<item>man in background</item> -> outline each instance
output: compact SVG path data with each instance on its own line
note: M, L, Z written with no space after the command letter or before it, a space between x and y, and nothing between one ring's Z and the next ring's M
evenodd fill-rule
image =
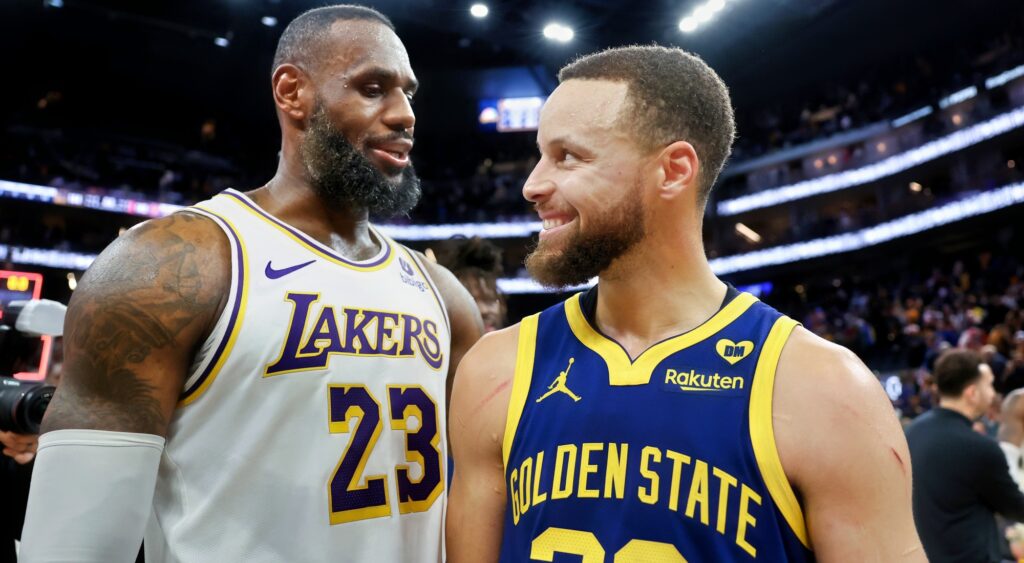
M1010 393L1002 403L1001 421L998 433L999 445L1005 456L1011 477L1018 486L1024 490L1022 486L1022 473L1024 473L1024 461L1022 457L1021 446L1024 441L1024 403L1021 399L1024 395L1024 389L1019 389Z
M504 328L507 322L507 309L505 299L497 284L497 280L502 272L502 250L489 241L476 236L469 238L458 236L446 241L437 254L438 263L450 270L470 293L476 302L485 325L485 332L490 332Z
M913 483L912 495L916 525L927 555L932 563L971 561L998 562L1002 560L1001 548L1003 544L995 518L996 513L1018 522L1024 518L1024 496L1011 478L1005 456L994 440L972 431L971 424L985 412L995 394L992 371L975 351L951 348L942 354L935 363L934 376L940 396L939 406L919 417L908 427L906 432L912 461Z

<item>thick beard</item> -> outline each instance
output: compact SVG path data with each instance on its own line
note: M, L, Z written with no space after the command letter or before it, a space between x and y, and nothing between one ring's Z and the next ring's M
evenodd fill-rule
M317 194L329 208L337 210L355 207L365 209L372 215L383 218L407 214L418 202L421 194L420 183L411 164L403 169L396 179L389 179L363 154L350 143L342 132L332 125L322 104L318 102L312 115L301 150L301 158ZM405 133L394 133L393 138L410 138Z
M560 288L583 284L607 269L613 261L622 256L645 237L645 209L638 196L639 191L635 182L634 188L619 204L611 206L606 214L595 220L591 220L586 233L579 225L564 244L564 251L548 250L546 241L541 241L526 259L526 266L531 276L544 286Z

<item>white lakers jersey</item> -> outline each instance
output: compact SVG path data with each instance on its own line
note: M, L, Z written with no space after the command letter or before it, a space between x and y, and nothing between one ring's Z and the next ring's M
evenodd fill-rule
M188 210L212 218L225 231L232 250L232 288L216 328L197 354L168 434L145 543L147 562L433 562L443 560L443 522L446 496L445 387L451 339L448 319L440 296L416 256L374 230L382 250L372 259L354 263L267 213L239 191L228 190Z

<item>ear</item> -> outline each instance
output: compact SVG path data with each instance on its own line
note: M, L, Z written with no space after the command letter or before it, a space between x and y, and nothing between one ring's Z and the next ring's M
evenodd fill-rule
M700 163L694 148L690 143L683 141L677 141L664 148L657 157L657 162L661 178L658 188L658 196L663 199L675 199L686 193L693 192L698 187L698 175Z
M304 121L312 110L314 95L311 82L308 75L301 69L295 65L287 63L276 68L272 76L272 89L275 105L282 114L288 118L298 121Z

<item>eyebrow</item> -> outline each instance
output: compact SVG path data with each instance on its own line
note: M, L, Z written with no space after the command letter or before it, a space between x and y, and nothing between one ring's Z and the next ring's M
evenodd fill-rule
M563 135L549 140L547 143L550 146L559 146L557 145L567 146L585 152L594 152L587 145L577 140L572 135ZM538 151L543 152L539 140L537 144Z
M355 78L364 79L376 79L387 82L397 82L399 79L398 73L393 70L383 67L375 66L358 71L354 75ZM419 87L419 82L414 78L409 78L405 90L415 93Z

